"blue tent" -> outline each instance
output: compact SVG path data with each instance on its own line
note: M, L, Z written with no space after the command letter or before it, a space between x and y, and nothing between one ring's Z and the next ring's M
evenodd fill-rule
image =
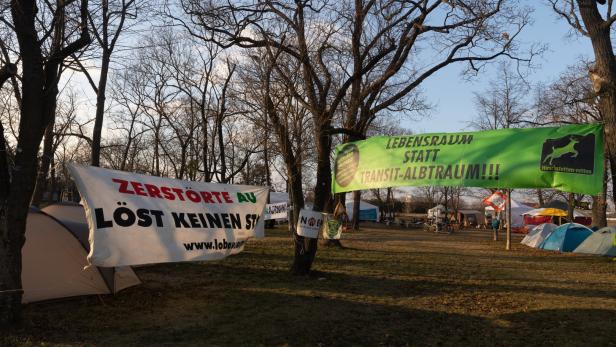
M378 207L360 199L360 203L359 220L362 221L375 221L375 222L379 220L379 209ZM347 200L345 205L348 218L351 220L353 219L353 208L354 200Z
M592 230L582 225L575 223L568 223L560 226L553 231L539 246L540 249L567 252L571 252L576 248L588 237L593 233Z
M573 252L578 253L593 254L616 257L616 227L606 227L595 232L580 244Z

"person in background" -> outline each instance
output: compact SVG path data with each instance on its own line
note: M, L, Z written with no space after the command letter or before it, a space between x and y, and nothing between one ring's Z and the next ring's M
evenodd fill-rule
M491 225L493 230L494 240L498 240L498 230L500 226L500 220L497 215L497 217L492 218L492 220Z
M341 232L345 232L348 221L348 215L345 206L340 202L338 202L334 211L334 219L338 221L339 222L339 226L342 228Z

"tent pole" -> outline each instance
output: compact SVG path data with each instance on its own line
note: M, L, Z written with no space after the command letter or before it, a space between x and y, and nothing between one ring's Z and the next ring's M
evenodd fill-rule
M511 248L511 189L507 190L506 211L507 228L506 231L506 250L510 250Z

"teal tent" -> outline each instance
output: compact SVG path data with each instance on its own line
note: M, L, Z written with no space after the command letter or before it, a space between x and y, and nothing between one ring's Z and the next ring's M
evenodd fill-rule
M360 202L359 221L373 221L378 222L380 214L378 207L369 203L365 201L361 200ZM351 220L353 219L353 210L354 200L347 200L345 205L348 218Z
M616 227L606 227L595 232L583 241L573 252L578 253L593 254L616 257Z
M593 233L592 230L580 224L574 223L568 223L560 226L553 231L539 246L540 249L567 252L571 252L576 248L587 238Z

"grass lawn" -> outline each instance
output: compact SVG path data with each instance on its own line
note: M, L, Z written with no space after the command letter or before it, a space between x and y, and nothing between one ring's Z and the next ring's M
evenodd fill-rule
M166 264L135 268L144 284L126 290L115 296L85 297L26 305L23 327L0 332L0 346L13 345L94 345L107 346L130 345L205 345L413 345L584 345L595 346L616 345L616 263L609 258L552 253L528 248L519 244L520 236L514 236L514 246L511 252L504 251L504 241L493 242L489 232L465 231L450 235L380 227L364 227L360 232L344 234L343 249L320 247L313 267L317 272L311 277L293 277L288 272L294 254L289 235L283 228L267 232L267 238L249 243L241 254L216 262Z

